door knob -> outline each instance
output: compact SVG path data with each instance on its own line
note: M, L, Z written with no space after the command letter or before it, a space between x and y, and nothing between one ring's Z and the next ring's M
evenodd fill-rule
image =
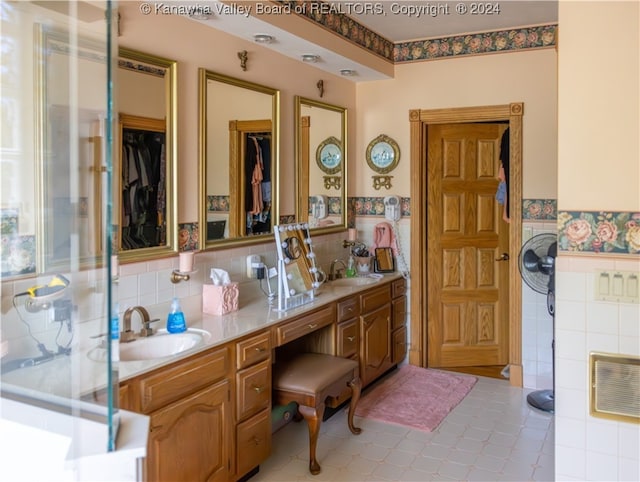
M508 261L509 259L509 254L505 252L506 253L501 253L503 254L499 257L501 258L496 258L496 261Z

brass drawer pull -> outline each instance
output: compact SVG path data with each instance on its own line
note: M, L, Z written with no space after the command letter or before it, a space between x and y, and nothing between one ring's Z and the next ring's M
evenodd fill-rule
M255 350L256 351L260 353L262 353L266 351L266 348L262 347L256 347Z
M349 336L346 338L349 342L353 342L355 340L355 336Z
M261 439L256 436L253 436L251 440L253 441L255 445L258 445L262 444L262 439Z
M317 323L311 323L307 325L309 329L313 329L317 327L318 326Z
M252 387L255 392L259 394L260 393L262 393L265 389L265 387L261 386L254 386Z

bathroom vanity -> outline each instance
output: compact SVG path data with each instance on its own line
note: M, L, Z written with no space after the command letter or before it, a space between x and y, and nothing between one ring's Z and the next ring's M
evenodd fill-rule
M405 358L406 352L406 281L398 275L388 275L370 284L332 287L331 283L325 284L314 302L282 313L269 308L262 297L248 303L237 312L221 316L204 316L198 327L215 334L207 343L185 355L150 364L137 362L120 363L120 408L150 416L150 429L145 480L197 480L222 481L238 480L257 467L269 456L271 448L271 367L274 360L293 352L308 351L347 357L359 361L363 388ZM349 398L349 388L342 395L328 404L335 407Z

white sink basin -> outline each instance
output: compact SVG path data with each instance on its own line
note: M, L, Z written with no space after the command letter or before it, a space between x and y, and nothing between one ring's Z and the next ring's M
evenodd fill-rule
M342 278L332 281L329 283L331 286L346 287L357 287L364 286L376 283L379 281L379 278L371 277L355 277L351 278Z
M210 333L204 330L190 328L186 332L180 333L172 334L163 329L159 330L156 334L146 337L137 338L132 342L119 344L119 360L124 362L129 361L136 361L149 360L176 355L201 345L210 337ZM106 361L106 350L101 348L97 348L90 351L88 356L95 361Z

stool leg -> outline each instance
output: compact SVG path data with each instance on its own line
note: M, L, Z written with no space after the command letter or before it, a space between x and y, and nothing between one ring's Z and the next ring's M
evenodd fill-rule
M361 428L354 426L353 419L357 404L359 400L361 392L361 380L359 376L355 376L355 378L350 382L348 384L352 391L351 401L350 402L348 414L348 425L351 432L356 435L361 433Z
M307 422L309 433L309 469L312 475L317 475L321 470L320 466L316 458L316 450L318 437L325 407L324 402L315 407L310 407L302 405L299 406L299 410Z

